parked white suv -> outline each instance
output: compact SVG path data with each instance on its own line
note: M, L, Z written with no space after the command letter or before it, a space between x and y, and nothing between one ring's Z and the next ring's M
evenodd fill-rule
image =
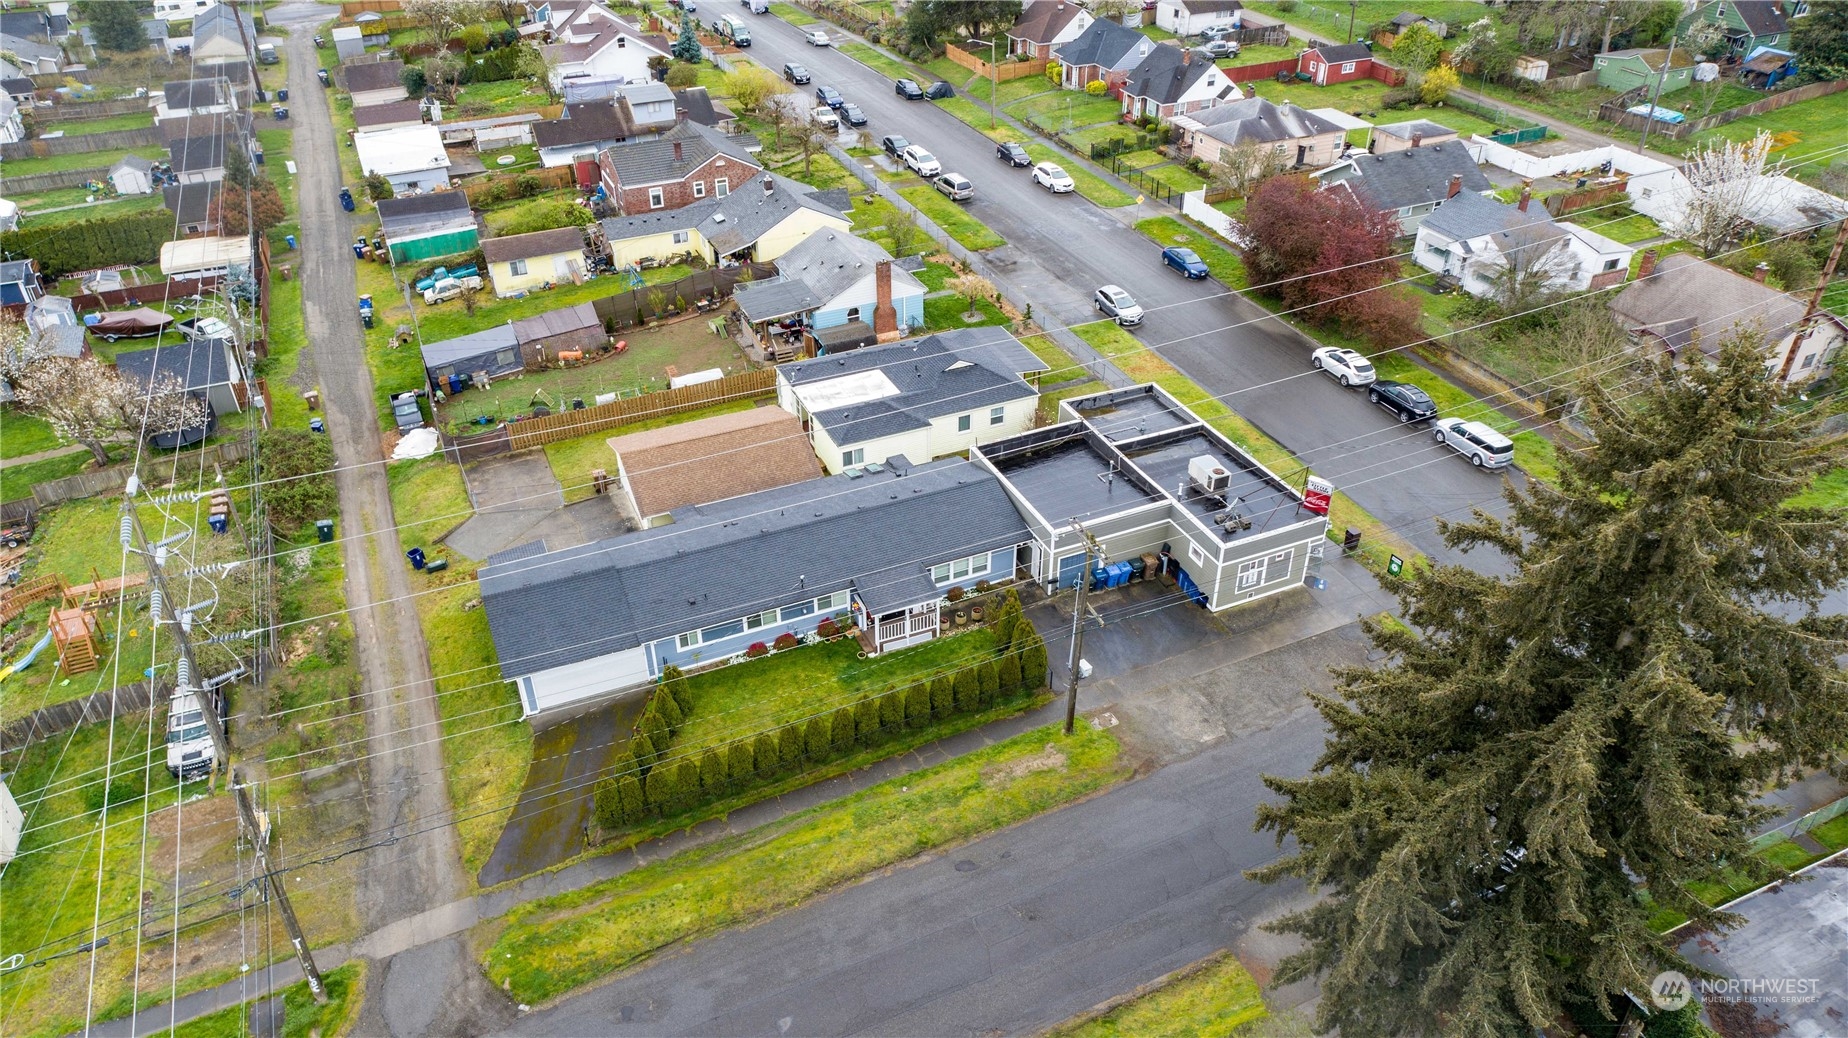
M1514 456L1514 445L1507 437L1484 423L1452 417L1437 420L1433 426L1435 439L1470 459L1471 463L1480 468L1498 469L1511 466Z
M1377 371L1366 357L1354 350L1340 347L1322 347L1312 352L1312 366L1328 373L1344 386L1366 385L1377 381Z
M901 154L901 158L907 168L923 177L935 177L942 172L941 163L929 152L920 145L910 145Z

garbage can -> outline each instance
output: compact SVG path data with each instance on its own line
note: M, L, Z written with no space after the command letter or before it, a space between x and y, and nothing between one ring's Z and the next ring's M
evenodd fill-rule
M208 517L208 524L214 533L219 534L225 534L228 530L228 515L220 514L215 514Z
M334 520L324 519L315 522L318 543L331 543L334 538Z
M297 248L297 240L294 234L285 235L285 240L288 249L292 251Z
M1358 551L1361 545L1362 535L1357 528L1347 527L1345 531L1343 543L1344 554L1352 554Z
M366 309L361 311L361 317L364 328L371 329L374 327L374 317L372 309Z
M406 556L415 570L423 570L426 565L426 557L424 551L419 547L414 547L406 551Z
M318 433L326 432L323 419L318 417L312 417L309 423L311 432Z
M284 102L288 100L289 96L289 92L287 88L278 88L276 95L278 100Z
M440 572L447 569L449 565L447 559L436 559L428 562L423 568L425 574Z

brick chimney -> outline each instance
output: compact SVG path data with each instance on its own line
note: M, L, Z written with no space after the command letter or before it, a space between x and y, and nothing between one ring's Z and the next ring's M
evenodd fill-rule
M1655 248L1644 251L1636 276L1638 279L1647 278L1653 273L1658 257L1658 252Z
M1182 67L1190 66L1194 50L1190 48L1182 48Z
M1446 200L1456 197L1460 193L1464 176L1460 173L1455 173L1450 179L1446 195Z
M673 158L676 163L683 161L683 144L679 141L673 141Z
M1765 284L1769 270L1768 263L1760 262L1755 267L1753 273L1753 277L1756 282L1760 284Z
M1424 134L1421 130L1415 130L1410 139L1410 147L1417 148L1421 146Z
M1524 183L1517 207L1521 212L1527 212L1532 199L1531 183Z
M875 267L876 299L873 315L873 326L876 338L897 334L896 314L892 299L891 260L879 260Z
M686 122L687 116L687 110L683 107L676 107L675 111L676 117L676 124L682 125Z
M775 191L775 182L774 177L767 172L761 180L765 196L773 195Z

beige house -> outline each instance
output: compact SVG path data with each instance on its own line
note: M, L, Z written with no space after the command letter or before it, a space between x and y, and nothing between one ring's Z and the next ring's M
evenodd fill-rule
M1407 122L1381 125L1374 127L1367 149L1376 154L1388 154L1423 146L1444 144L1457 140L1459 136L1457 130L1426 120L1413 120Z
M666 264L689 253L703 257L709 262L742 261L772 262L818 231L850 232L851 223L844 215L852 200L839 192L817 192L810 186L765 173L719 199L708 199L682 208L604 219L598 229L615 266Z
M1806 305L1805 298L1773 289L1764 282L1766 267L1760 264L1755 277L1742 275L1689 254L1674 254L1656 261L1654 249L1646 252L1634 281L1609 301L1612 315L1639 345L1660 349L1688 362L1700 355L1715 356L1723 339L1739 330L1755 330L1764 336L1768 372L1775 376L1789 360L1789 381L1806 382L1828 372L1848 335L1848 324L1831 312L1819 311L1792 359Z
M503 298L546 285L582 281L584 265L584 239L582 230L574 226L486 240L481 243L482 252L496 295Z
M1324 118L1292 104L1276 105L1266 99L1254 97L1230 102L1214 109L1174 118L1173 123L1184 135L1184 141L1193 156L1209 163L1225 161L1225 153L1247 143L1271 149L1287 166L1320 167L1334 162L1342 153L1345 130Z

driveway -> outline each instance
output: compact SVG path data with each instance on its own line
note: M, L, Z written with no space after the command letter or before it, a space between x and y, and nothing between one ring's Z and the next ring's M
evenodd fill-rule
M562 488L542 450L476 461L465 467L465 475L476 513L444 540L448 547L478 561L517 545L543 539L551 550L587 543L624 533L627 527L606 494L565 505Z
M1053 196L1032 185L1025 172L1001 165L988 139L928 102L907 102L895 96L890 80L833 49L809 47L795 28L774 18L754 19L752 58L774 69L793 59L810 68L815 85L832 85L867 112L872 135L899 132L930 149L946 167L970 176L978 190L967 211L1007 239L1009 245L985 254L1009 298L1031 302L1035 314L1068 325L1095 320L1090 297L1098 284L1123 284L1151 313L1135 335L1260 427L1419 549L1442 561L1463 561L1436 536L1433 514L1465 518L1473 505L1500 512L1502 480L1484 475L1436 446L1427 430L1406 430L1356 392L1345 392L1308 366L1315 342L1219 283L1185 281L1159 265L1159 248L1133 229L1135 219L1176 213L1154 203L1104 211L1076 194ZM1499 562L1480 555L1468 562L1483 569ZM1069 154L1061 162L1085 165Z

